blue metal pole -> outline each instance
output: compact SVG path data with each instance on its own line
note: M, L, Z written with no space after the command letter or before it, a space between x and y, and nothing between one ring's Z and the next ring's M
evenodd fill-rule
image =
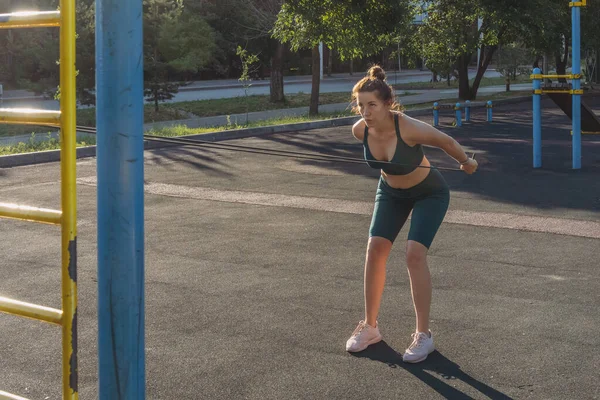
M456 103L455 107L456 113L456 125L457 127L461 127L462 125L462 120L461 105L460 103Z
M486 102L487 116L487 122L492 122L493 120L493 104L491 100L490 100Z
M465 105L465 121L468 122L470 121L470 112L471 102L468 100L466 100Z
M143 81L143 39L142 0L96 0L96 56L97 112L98 254L98 322L99 400L140 400L145 398L144 285L144 222Z
M536 94L535 91L541 89L541 79L533 79L533 88L534 92L533 97L533 168L540 168L542 164L542 147L541 124L541 94ZM539 68L535 68L532 74L537 75L541 74L541 70Z
M573 93L572 98L572 169L581 169L581 95ZM580 7L574 5L572 8L572 75L581 74L580 59ZM581 90L580 82L580 78L573 78L572 83L572 90Z
M439 111L438 106L439 108L439 104L438 102L434 102L433 107L433 126L435 127L439 126Z

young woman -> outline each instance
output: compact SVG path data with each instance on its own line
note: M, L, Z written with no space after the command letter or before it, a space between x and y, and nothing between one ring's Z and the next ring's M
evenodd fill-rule
M431 167L423 152L422 145L434 146L443 150L460 164L460 169L469 174L475 173L478 163L468 156L455 140L428 124L412 118L398 111L393 90L386 82L383 69L375 65L369 69L367 75L353 87L352 98L357 104L356 109L363 118L352 127L354 137L363 142L365 158L369 166L381 170L367 246L364 279L365 319L361 321L346 344L346 350L350 352L361 351L382 339L377 322L378 314L385 281L386 263L394 241L412 210L411 222L406 251L406 262L410 280L412 297L416 315L416 331L412 335L412 341L402 357L405 362L421 362L434 350L433 337L428 325L431 300L431 280L427 262L427 254L436 233L446 213L449 202L449 190L446 182L438 170ZM393 165L385 162L405 165Z

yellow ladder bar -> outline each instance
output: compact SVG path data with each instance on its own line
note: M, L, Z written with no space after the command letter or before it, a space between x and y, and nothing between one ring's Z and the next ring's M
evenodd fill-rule
M0 297L0 311L16 315L38 320L45 322L61 325L63 312L60 310L19 301L3 297Z
M60 42L61 132L61 191L62 213L62 236L61 240L62 254L62 301L63 319L62 330L63 400L78 400L77 325L77 264L76 257L77 241L76 178L76 68L75 64L76 56L76 23L75 0L60 0L61 19Z
M16 219L34 222L44 223L57 225L61 225L61 218L62 214L61 211L46 209L32 207L6 203L0 203L0 217Z
M34 125L46 125L59 127L61 119L61 111L44 110L21 108L0 108L0 123L9 124Z
M41 27L56 27L60 26L60 11L36 11L32 12L18 12L6 14L0 14L0 29L26 28Z
M3 391L0 391L0 400L28 400L26 398L14 395L11 394Z
M61 143L61 211L0 203L0 217L52 224L61 225L61 296L62 310L37 305L6 298L0 296L0 311L59 325L62 329L62 376L63 400L78 400L77 338L76 334L77 306L76 245L77 241L76 204L76 112L75 71L75 0L60 0L60 11L42 12L24 12L8 14L0 14L0 28L22 28L60 26L60 87L61 93L60 112L55 111L24 109L0 109L0 123L11 124L47 125L60 127ZM0 400L8 399L27 400L21 397L0 391Z

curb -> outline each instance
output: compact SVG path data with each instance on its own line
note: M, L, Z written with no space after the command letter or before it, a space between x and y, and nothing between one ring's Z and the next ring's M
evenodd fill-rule
M34 152L14 155L0 156L0 168L9 168L21 166L30 165L60 161L60 150L47 150L49 151ZM96 146L89 146L85 147L81 147L76 149L77 159L90 157L94 157L96 154Z
M358 120L358 116L345 117L325 120L299 123L242 129L223 131L211 133L184 136L187 139L200 139L213 142L259 136L279 133L300 131L352 125ZM21 166L60 161L60 150L49 150L51 151L36 152L14 155L0 156L0 168L9 168ZM96 156L96 146L78 147L76 153L78 159L87 158ZM512 104L532 100L530 95L494 101L494 106L501 104ZM180 144L170 143L161 143L144 141L144 150L181 146ZM415 109L404 112L411 117L430 115L432 111L431 107ZM471 107L474 108L485 107L485 102L479 103L473 103Z

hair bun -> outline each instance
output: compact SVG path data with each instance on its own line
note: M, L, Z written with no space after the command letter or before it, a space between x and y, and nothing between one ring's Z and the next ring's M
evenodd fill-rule
M386 75L383 69L378 65L373 65L368 71L368 77L372 79L378 79L384 81L385 81L386 77Z

